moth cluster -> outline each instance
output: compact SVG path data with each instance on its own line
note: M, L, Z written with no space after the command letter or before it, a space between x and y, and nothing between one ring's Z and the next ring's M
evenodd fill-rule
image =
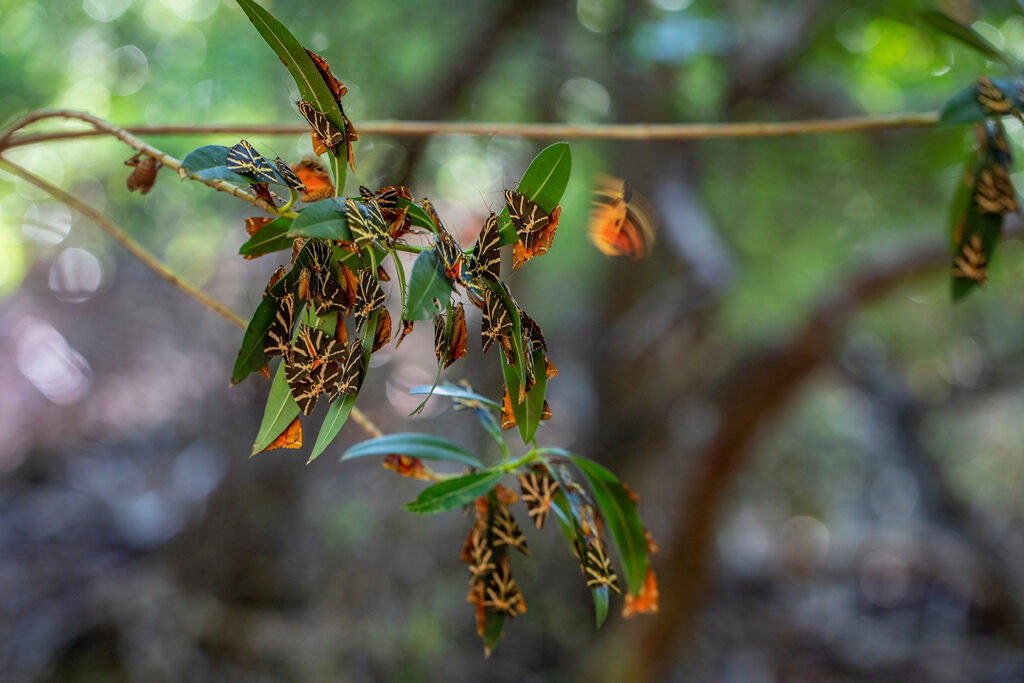
M484 639L488 652L494 640L487 633L494 628L500 634L501 621L526 612L525 600L512 574L509 552L514 549L525 556L530 555L526 537L509 509L521 497L509 489L498 484L485 495L478 498L466 509L474 515L474 522L464 543L459 559L468 566L470 577L467 601L474 606L478 633ZM619 593L618 580L610 561L605 543L601 538L597 514L584 489L571 478L568 468L558 464L536 466L517 476L522 501L537 529L542 529L558 497L573 539L573 549L588 587L594 590L612 590ZM548 472L547 466L557 468L557 475ZM565 484L560 486L556 476Z
M952 227L953 258L951 270L954 298L961 296L973 286L985 286L988 267L1001 234L1004 216L1019 209L1009 171L1012 160L1009 146L1001 118L1008 114L1021 119L1021 112L1014 98L1006 94L989 79L982 75L975 84L975 95L977 103L989 119L983 122L974 124L974 149L966 164L961 192L962 199L955 212Z

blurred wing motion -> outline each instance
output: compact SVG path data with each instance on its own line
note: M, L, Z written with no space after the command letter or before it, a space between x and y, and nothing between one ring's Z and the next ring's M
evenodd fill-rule
M628 203L625 196L624 181L608 176L598 176L589 219L588 236L592 243L604 254L610 256L626 255L636 260L643 258L649 253L655 238L654 212L646 199L637 193L632 193Z

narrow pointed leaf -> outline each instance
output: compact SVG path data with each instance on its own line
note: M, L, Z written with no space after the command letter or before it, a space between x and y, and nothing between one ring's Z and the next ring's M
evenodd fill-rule
M499 471L484 471L441 481L423 490L416 500L403 506L406 511L418 514L434 514L460 507L469 503L492 490L503 474Z
M575 552L575 543L578 536L575 524L571 515L569 505L563 493L559 491L554 498L551 508L571 552ZM601 628L607 616L609 607L609 589L602 585L600 588L590 588L594 604L596 627Z
M341 457L342 461L369 456L382 456L394 453L424 459L449 461L476 468L483 468L483 464L467 450L445 439L433 435L416 433L398 433L367 440L353 446Z
M253 455L262 451L299 415L299 407L293 398L285 376L284 363L279 363L269 393L263 419L252 449Z
M406 308L401 317L406 320L428 320L436 314L435 299L444 304L449 301L452 290L452 283L447 277L435 253L431 249L420 253L415 260L407 288Z
M433 388L433 394L446 397L462 399L468 401L475 401L497 410L501 410L501 405L494 401L477 393L456 385L450 384L445 384ZM413 388L408 392L413 395L419 395L431 393L431 387L428 385L421 385Z

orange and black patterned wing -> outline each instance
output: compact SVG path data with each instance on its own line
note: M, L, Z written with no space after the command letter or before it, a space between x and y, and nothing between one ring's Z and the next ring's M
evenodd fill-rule
M368 315L374 311L385 306L385 296L374 273L369 269L360 270L355 302L355 317L356 331L360 333Z
M319 71L325 83L328 87L335 101L340 104L342 98L347 92L347 87L334 76L326 60L305 47L307 53Z
M319 395L326 392L337 383L340 368L334 363L328 363L317 366L312 372L305 375L296 375L294 366L287 364L285 370L291 393L303 414L310 415L313 411L317 402Z
M316 137L327 147L333 150L335 146L341 143L346 139L344 133L328 120L324 113L319 111L306 101L300 100L295 103L300 112L310 126Z
M281 182L269 161L257 152L245 139L229 149L226 160L226 167L229 171L245 175L261 183Z
M345 212L349 230L353 240L360 245L370 244L375 240L386 242L389 235L387 226L375 199L372 197L361 202L351 198L345 200Z
M291 334L294 323L295 307L294 295L290 292L280 299L276 313L264 342L264 354L269 357L282 356L287 356L291 347Z
M435 244L433 248L435 251L448 279L454 282L458 280L461 272L461 267L463 256L463 252L455 241L451 234L443 227L439 226L438 231L435 237Z
M447 355L444 366L446 368L450 367L455 361L465 356L467 351L467 335L463 305L460 301L452 307L452 324L447 346Z
M649 253L656 234L652 208L641 195L634 193L627 204L625 196L625 184L621 179L599 175L592 202L588 226L588 237L598 250L609 256L627 256L635 260L642 258Z
M384 346L390 341L392 333L392 323L390 314L386 308L380 308L377 320L377 327L371 352L375 352Z
M521 241L530 235L544 228L549 223L549 216L536 204L528 199L524 195L512 190L506 190L504 194L509 216L516 230L517 236Z
M485 354L494 342L511 335L512 329L512 321L502 299L489 288L484 295L484 306L482 310L481 329L482 347Z
M513 618L526 611L525 602L515 581L511 576L510 565L507 557L503 557L497 569L489 575L485 589L484 610L501 613L508 617Z
M493 544L496 548L505 546L515 548L525 555L530 555L525 535L513 517L509 509L506 505L499 503L496 507L491 527L491 533L493 537Z
M313 202L333 196L335 189L330 177L326 170L320 162L313 158L307 158L292 164L291 169L305 187L305 193L300 197L303 202Z
M414 321L405 319L402 319L401 324L402 328L396 340L395 348L398 348L407 335L412 332L414 325Z
M614 571L604 546L597 534L593 534L585 544L577 538L577 552L581 559L582 570L586 578L587 586L593 589L607 587L619 594L620 590L617 583L617 577Z
M517 479L519 483L523 501L527 508L529 516L534 522L537 529L542 529L558 489L558 485L554 478L538 470L531 470L529 473L518 475Z
M341 366L341 371L336 382L331 390L332 399L340 395L347 395L356 394L359 390L362 375L363 351L360 341L355 339L350 345L345 359Z
M280 157L276 157L275 161L275 165L288 187L300 194L307 192L305 186L300 179L284 161Z
M476 242L473 255L473 275L493 281L497 281L500 277L501 254L500 249L501 245L497 218L493 211L484 223Z

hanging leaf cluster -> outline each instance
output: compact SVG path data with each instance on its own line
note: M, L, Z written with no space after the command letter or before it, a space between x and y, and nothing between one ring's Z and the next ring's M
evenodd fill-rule
M541 530L550 518L555 518L594 602L597 625L601 625L608 614L610 595L625 592L622 613L627 616L658 611L658 585L648 557L658 550L637 514L635 495L606 468L586 458L555 448L534 448L517 460L508 459L509 448L495 422L500 405L464 386L447 384L436 387L416 387L412 394L434 393L449 398L456 410L470 410L492 438L504 457L487 467L480 458L455 443L435 436L408 433L390 435L356 444L342 456L342 460L371 456L383 457L383 466L406 477L433 482L404 508L411 513L427 515L465 507L473 520L458 557L468 567L468 601L473 607L477 629L488 653L502 635L505 621L528 611L521 586L516 581L513 567L531 554L525 527ZM450 461L465 467L464 473L444 475L432 471L424 461ZM513 477L515 490L502 484L503 477ZM612 551L617 553L620 569L616 569Z
M972 84L949 99L940 111L940 121L947 124L971 124L973 135L973 149L967 156L961 181L955 194L950 216L951 288L953 301L959 300L975 288L986 285L989 266L1001 238L1005 215L1018 212L1018 203L1010 174L1012 157L1002 120L1005 116L1012 116L1024 123L1024 82L1020 79L1017 66L1012 58L999 50L971 28L963 25L937 10L927 10L920 15L928 24L971 48L988 59L1001 62L1013 75L1008 78L992 78L982 75Z

